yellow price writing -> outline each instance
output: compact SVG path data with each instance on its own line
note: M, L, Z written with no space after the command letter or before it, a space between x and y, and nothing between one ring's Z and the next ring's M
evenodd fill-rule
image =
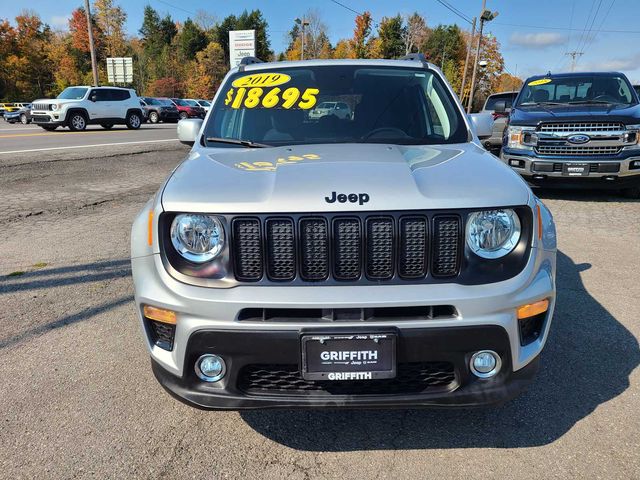
M318 88L307 88L302 92L296 87L290 87L283 90L278 87L267 89L259 87L247 88L242 87L235 89L231 87L226 94L225 101L225 105L230 106L235 109L245 108L250 109L260 107L269 109L279 106L285 109L290 109L295 107L305 110L313 108L317 102L317 95L320 93Z

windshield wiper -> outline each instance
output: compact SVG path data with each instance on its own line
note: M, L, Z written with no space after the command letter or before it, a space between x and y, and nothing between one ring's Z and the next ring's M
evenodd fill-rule
M545 105L562 105L565 103L561 102L546 101L544 102L526 102L519 105L522 106L526 106Z
M250 148L264 148L271 147L270 145L262 144L247 140L226 138L214 137L207 137L204 139L208 142L221 143L239 145L244 146Z
M575 101L567 102L570 104L621 104L619 103L602 100L578 100L580 101Z

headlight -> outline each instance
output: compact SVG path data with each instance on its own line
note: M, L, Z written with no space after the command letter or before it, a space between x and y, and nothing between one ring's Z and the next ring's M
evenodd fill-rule
M56 104L51 104L51 110L54 111L58 110L58 105Z
M626 132L624 135L624 141L627 145L624 149L635 149L640 148L640 125L626 125Z
M509 126L507 129L507 148L531 150L537 143L537 136L534 129L514 126Z
M222 225L218 219L210 215L194 214L178 214L172 222L170 234L172 243L175 249L181 256L190 261L196 263L203 263L211 260L220 254L224 246L224 231Z
M505 256L513 250L519 241L521 233L521 224L518 216L512 209L502 209L500 210L490 210L475 212L469 215L466 228L466 242L472 252L483 258L490 259L496 259Z

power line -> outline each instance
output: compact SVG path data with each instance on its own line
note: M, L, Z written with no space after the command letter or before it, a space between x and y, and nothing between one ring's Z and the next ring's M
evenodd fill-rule
M456 8L444 0L436 0L436 1L467 22L467 23L472 24L472 20Z
M615 4L616 0L612 0L612 1L599 26L592 36L592 37L588 44L586 45L585 50L586 50L591 47L592 43L593 44L598 33L602 32L602 28L612 9L614 4Z
M542 29L549 30L574 31L583 31L583 29L579 28L555 27L551 26L547 26L524 24L517 24L509 23L495 22L494 25L507 26L523 28ZM600 30L601 33L609 33L632 34L640 34L640 30Z
M357 11L350 7L336 0L329 0L332 2L354 13L358 15L363 15L362 13Z
M163 0L154 0L167 6L195 16L196 15L198 15L196 13L185 9L174 5Z
M587 43L590 39L589 35L591 34L596 19L602 5L603 0L599 0L598 5L598 6L592 20L588 30L586 31L582 45L582 49L584 49Z

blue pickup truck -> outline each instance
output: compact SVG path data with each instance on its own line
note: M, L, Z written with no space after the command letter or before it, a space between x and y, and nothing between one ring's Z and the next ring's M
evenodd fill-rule
M594 73L569 73L531 77L525 82L512 107L504 137L501 159L533 185L564 186L579 186L616 189L633 198L640 198L640 107L638 95L624 74L616 72L598 72ZM496 111L506 110L506 106L496 104Z

